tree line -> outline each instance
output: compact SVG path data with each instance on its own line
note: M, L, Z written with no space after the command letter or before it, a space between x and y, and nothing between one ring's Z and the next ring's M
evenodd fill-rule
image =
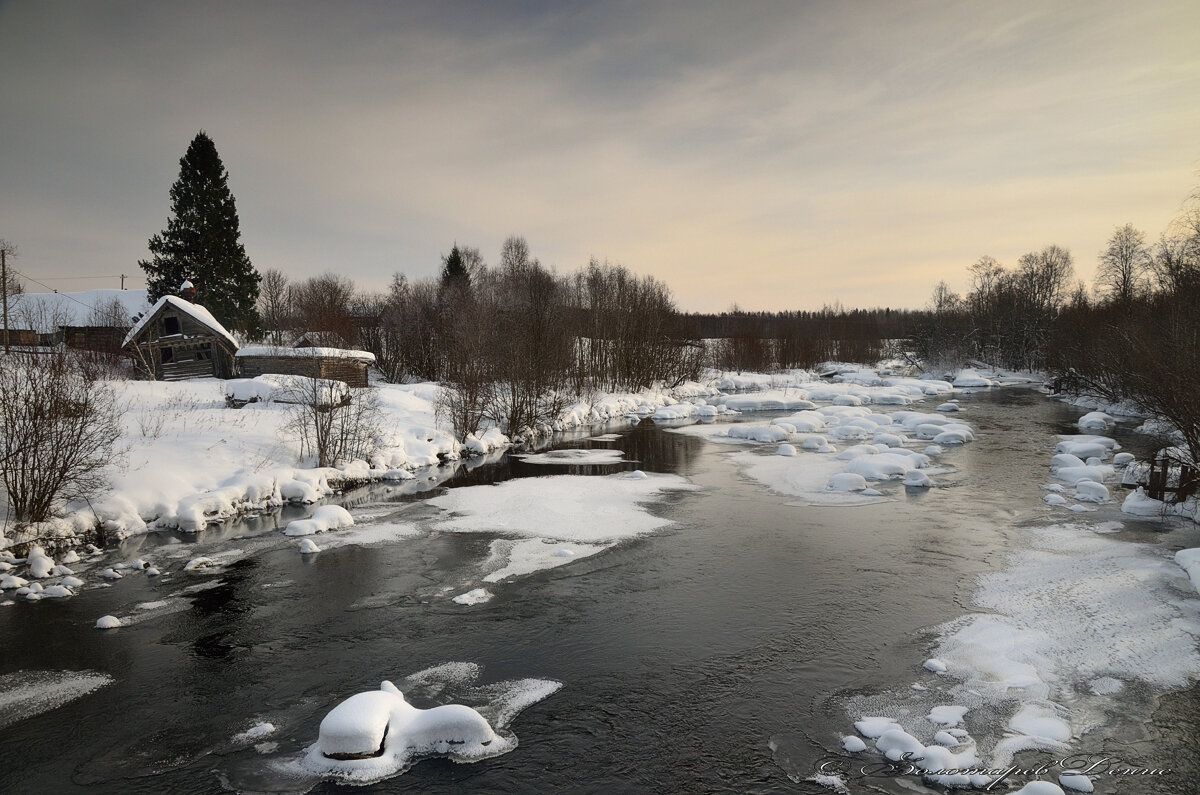
M522 237L512 236L503 243L497 263L489 268L478 249L455 244L443 258L440 276L414 281L397 272L387 292L359 292L348 277L329 273L292 284L279 270L264 272L258 309L269 341L284 343L307 331L312 339L329 339L372 352L383 377L393 381L418 380L443 382L448 388L442 407L460 438L490 421L512 436L552 421L568 401L593 391L639 390L660 383L670 387L698 377L705 362L703 344L688 334L666 285L650 276L638 276L622 266L594 261L578 272L562 275L540 263Z
M969 267L970 288L964 296L954 292L943 282L936 286L926 315L915 329L913 344L925 361L952 367L973 358L1010 368L1048 372L1068 389L1092 393L1113 401L1129 400L1147 414L1177 429L1193 461L1200 461L1200 296L1200 193L1199 189L1188 198L1180 215L1153 241L1129 223L1115 228L1098 258L1098 267L1092 288L1074 277L1074 261L1069 251L1054 244L1021 257L1014 268L1006 268L988 256Z

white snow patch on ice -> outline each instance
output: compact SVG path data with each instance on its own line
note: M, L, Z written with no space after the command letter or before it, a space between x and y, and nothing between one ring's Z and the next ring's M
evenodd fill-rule
M516 479L493 485L456 488L428 501L428 505L442 509L448 515L433 525L438 530L454 532L484 532L566 540L591 544L621 540L671 526L671 520L653 515L643 507L674 491L692 490L696 488L680 476L655 474L642 479L632 479L620 475L600 477L560 476Z
M475 605L484 603L493 599L493 594L483 588L477 588L453 597L452 601L461 605Z
M0 676L0 730L17 722L49 711L86 695L115 681L110 675L92 671L24 671Z
M562 449L533 454L529 454L516 456L526 463L548 465L583 465L616 464L625 460L623 452L615 449Z
M534 538L530 539L496 539L490 545L488 561L483 566L488 572L484 578L484 582L499 582L513 577L524 576L534 572L557 567L591 556L611 547L613 543L587 544L558 541L550 539Z

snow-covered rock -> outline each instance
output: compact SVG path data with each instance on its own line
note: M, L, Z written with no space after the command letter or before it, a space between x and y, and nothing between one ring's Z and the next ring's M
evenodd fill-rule
M290 522L283 534L290 536L304 536L349 527L354 524L353 516L342 506L334 505L322 505L315 510L310 518Z
M1135 491L1128 494L1122 504L1121 512L1137 516L1151 517L1164 515L1165 503L1159 500L1150 497L1145 493L1144 488L1139 486Z
M475 710L468 706L454 704L422 709L411 706L392 682L384 681L379 690L356 694L345 700L328 713L320 724L318 741L308 749L304 762L305 766L315 771L336 774L349 781L368 782L396 771L414 757L435 754L444 755L462 761L493 756L510 749L515 743L496 734L490 724Z
M120 619L111 615L106 615L97 620L95 627L98 629L110 629L119 627L123 624Z

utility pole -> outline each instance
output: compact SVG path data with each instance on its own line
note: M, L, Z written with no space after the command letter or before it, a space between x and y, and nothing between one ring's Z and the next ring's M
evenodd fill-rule
M124 290L125 288L125 281L126 277L125 273L120 275L121 283L121 289Z
M3 304L3 326L4 348L6 354L10 353L9 327L8 320L8 288L9 286L7 274L6 255L6 246L0 244L0 290L3 294L2 300Z

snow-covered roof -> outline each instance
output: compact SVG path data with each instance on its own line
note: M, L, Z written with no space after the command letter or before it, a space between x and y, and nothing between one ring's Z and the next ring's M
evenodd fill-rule
M169 304L178 310L186 314L199 323L209 328L215 333L225 338L236 351L238 347L238 342L215 318L205 307L190 302L177 296L165 295L159 299L156 303L127 334L122 346L128 345L158 313L160 309Z
M134 316L147 310L149 306L145 289L120 290L113 288L70 292L26 293L9 297L9 317L10 327L31 327L41 333L50 333L62 326L86 326L92 324L94 310L104 310L111 306L114 299L120 303L126 324L131 324Z
M346 359L370 363L375 363L376 356L368 351L321 347L305 347L295 348L271 346L250 346L239 349L235 355L240 358L247 357L276 357Z

